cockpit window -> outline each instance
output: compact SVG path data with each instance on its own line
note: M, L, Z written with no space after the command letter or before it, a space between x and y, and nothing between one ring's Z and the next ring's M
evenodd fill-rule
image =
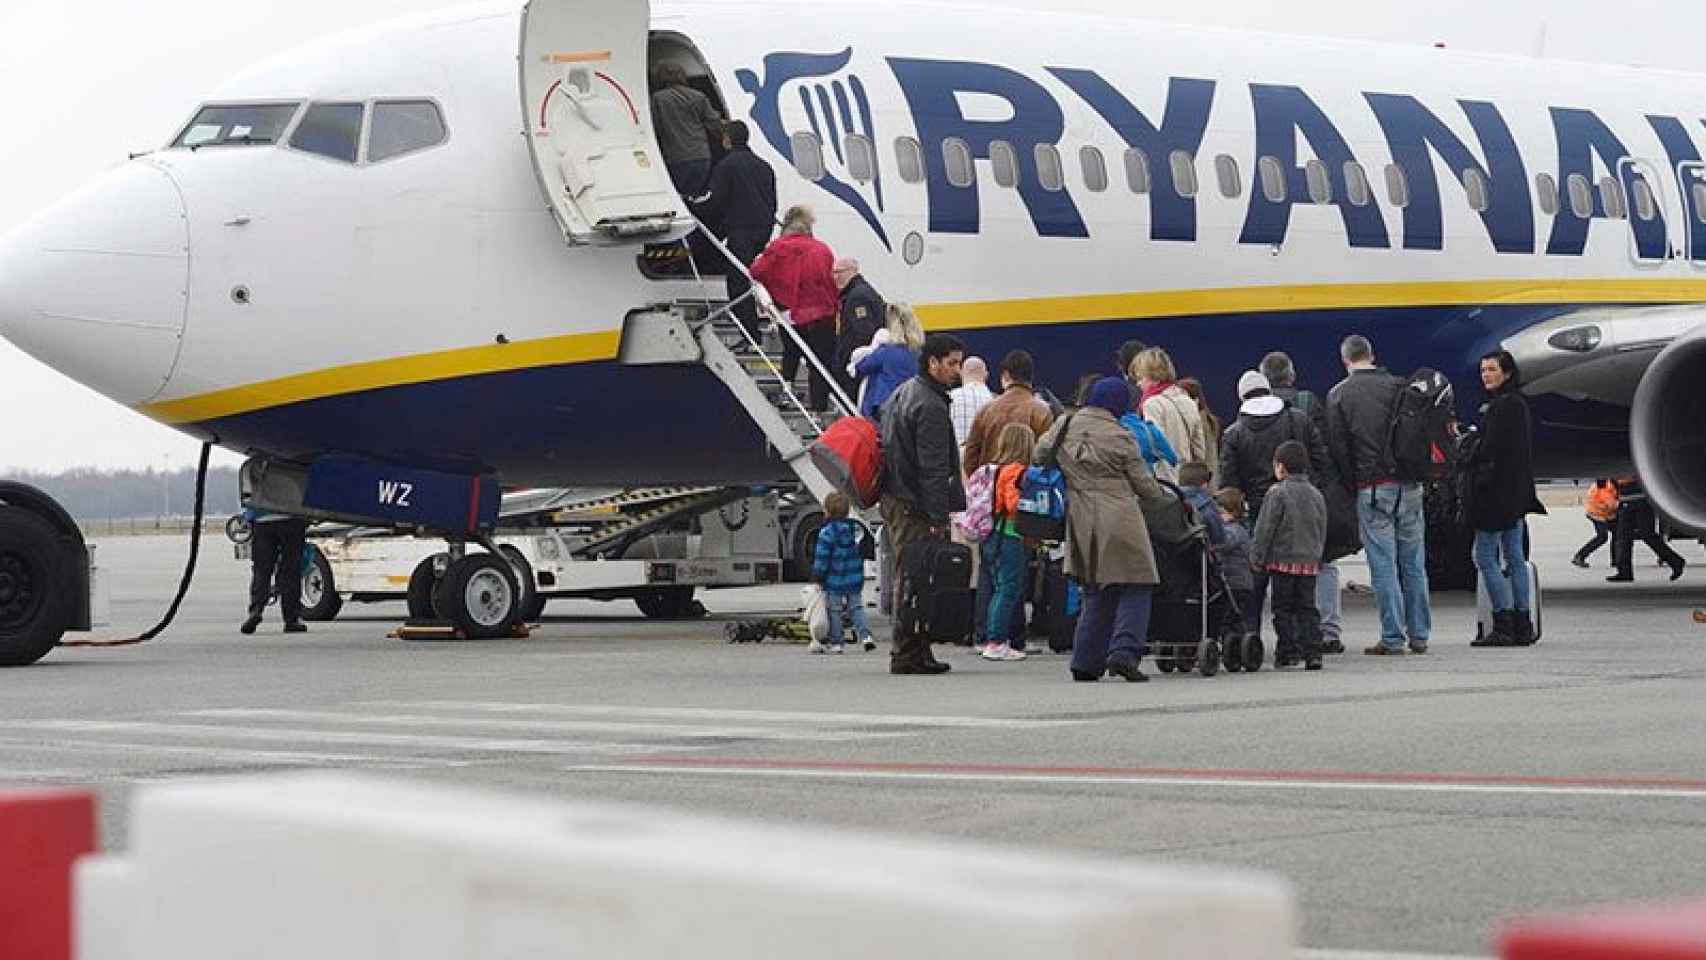
M374 104L367 150L367 162L374 163L441 144L446 139L447 133L443 118L436 104L430 101L381 101Z
M270 145L276 143L298 108L298 103L278 104L216 105L203 107L175 141L173 146L197 148L205 146L242 145Z
M291 136L289 145L293 148L352 164L357 161L362 129L364 105L359 103L316 103L311 105Z

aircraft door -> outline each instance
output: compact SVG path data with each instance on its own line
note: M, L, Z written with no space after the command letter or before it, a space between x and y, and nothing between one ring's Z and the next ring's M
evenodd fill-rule
M1682 232L1687 244L1687 257L1697 267L1706 267L1706 162L1679 163L1677 181L1680 186L1682 204L1685 221Z
M615 245L665 242L686 235L694 225L671 181L655 137L649 108L648 75L649 0L624 0L619 4L592 0L529 0L523 10L519 63L525 128L537 175L569 243Z

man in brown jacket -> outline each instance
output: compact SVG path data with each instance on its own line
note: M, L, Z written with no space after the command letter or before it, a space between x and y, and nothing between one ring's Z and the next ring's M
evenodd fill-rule
M996 438L1008 423L1021 423L1030 427L1037 438L1041 438L1052 425L1053 415L1048 405L1037 396L1033 388L1035 366L1033 357L1024 350L1013 350L1003 358L1000 368L1002 393L977 414L967 438L962 459L967 476L991 462Z

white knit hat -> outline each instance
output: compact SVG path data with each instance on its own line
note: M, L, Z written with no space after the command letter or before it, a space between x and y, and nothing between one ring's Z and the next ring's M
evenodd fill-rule
M1272 416L1282 411L1286 405L1282 399L1272 394L1270 380L1258 371L1251 370L1244 373L1240 378L1238 385L1238 394L1242 403L1239 412L1253 416Z

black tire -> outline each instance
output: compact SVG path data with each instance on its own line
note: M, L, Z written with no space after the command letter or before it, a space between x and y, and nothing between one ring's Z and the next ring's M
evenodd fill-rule
M1206 678L1215 676L1220 670L1222 654L1219 641L1214 639L1205 639L1199 647L1198 662L1197 667L1202 676Z
M420 562L412 573L407 590L407 605L410 622L429 622L439 619L434 603L434 595L439 579L436 570L436 562L441 555L434 555L426 558Z
M1265 657L1265 646L1258 635L1251 634L1243 637L1241 662L1244 671L1248 673L1255 673L1261 671Z
M507 544L498 547L509 560L518 572L517 577L521 592L520 622L536 622L543 613L546 601L538 592L536 579L530 564L518 548Z
M669 587L665 588L655 588L636 595L633 600L641 613L650 619L670 620L693 619L706 615L704 608L694 600L695 587Z
M337 592L332 570L324 554L314 544L308 544L305 549L309 552L309 565L303 576L301 585L302 603L302 619L311 622L330 622L336 618L344 603L343 599Z
M1162 657L1157 659L1157 665L1160 672L1164 674L1172 674L1175 670L1175 661L1170 657Z
M791 555L784 566L784 581L791 583L804 583L810 581L817 537L827 519L820 511L815 511L800 518L794 534Z
M17 508L0 508L0 667L29 665L41 659L59 643L71 621L78 579L62 536L44 518Z
M468 555L452 563L434 591L433 603L441 618L449 621L461 635L471 640L492 639L507 636L522 621L521 592L513 569L504 558L485 553Z

